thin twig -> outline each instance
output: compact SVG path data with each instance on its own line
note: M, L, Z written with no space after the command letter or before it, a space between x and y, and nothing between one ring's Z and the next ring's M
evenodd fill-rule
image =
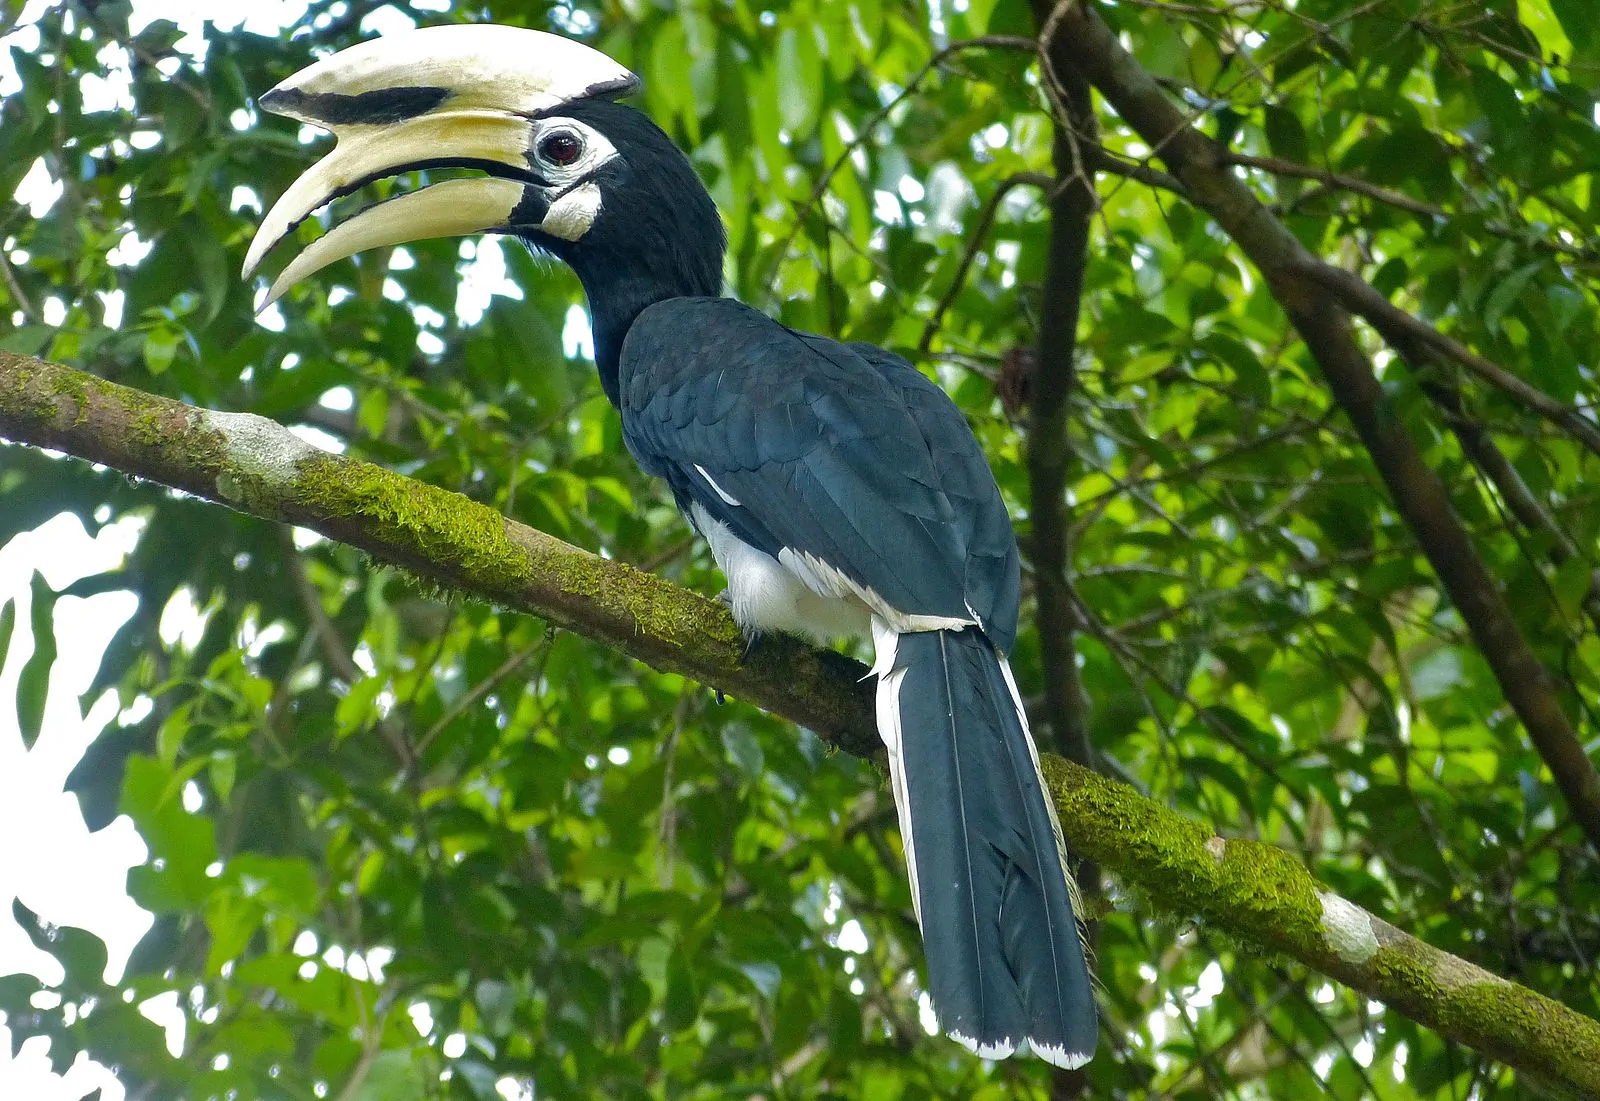
M35 324L41 324L43 320L42 315L22 287L3 249L0 249L0 271L16 305L27 320Z
M860 126L854 136L819 178L807 200L796 208L795 216L788 233L774 253L775 264L781 265L806 219L827 192L832 180L861 145L870 140L873 132L892 112L897 106L911 97L926 79L950 58L962 52L975 49L1003 49L1036 52L1037 44L1033 38L1008 35L986 35L951 43L935 52L929 59L907 82L903 88ZM777 279L777 271L775 267L770 283Z
M1001 181L983 206L951 282L925 323L918 345L918 353L927 353L945 315L963 288L972 265L997 216L1001 204L1010 191L1020 186L1032 186L1044 189L1054 188L1054 178L1041 173L1026 172L1014 174Z
M548 645L547 637L542 634L537 641L514 652L486 677L477 683L448 709L440 717L416 743L413 750L413 757L420 760L434 739L501 681L519 668L542 647Z
M1275 157L1251 155L1229 151L1223 155L1224 163L1267 171L1275 175L1314 180L1344 190L1364 195L1386 204L1428 217L1447 218L1452 216L1451 212L1435 205L1414 199L1402 193L1369 182L1356 177L1313 167Z

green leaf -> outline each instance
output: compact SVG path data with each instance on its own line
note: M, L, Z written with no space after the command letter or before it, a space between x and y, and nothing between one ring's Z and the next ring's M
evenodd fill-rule
M0 603L0 669L3 669L10 652L10 644L14 634L16 615L15 601L8 599Z
M652 80L647 87L650 97L661 105L668 117L693 115L693 88L690 57L683 23L676 19L668 19L662 23L653 43L651 59Z
M1596 584L1597 569L1581 556L1566 560L1556 571L1552 582L1558 604L1563 615L1571 619L1579 619L1582 614L1582 604Z
M360 1086L351 1096L352 1101L420 1101L429 1095L421 1064L408 1050L386 1050L379 1053L368 1065Z
M1470 74L1471 85L1478 105L1488 119L1499 140L1505 140L1518 133L1524 125L1525 117L1516 93L1507 82L1494 72L1482 67L1474 67Z
M98 991L104 988L104 975L108 960L107 948L103 940L86 930L68 926L63 926L55 930L50 952L63 966L69 986L76 991Z
M680 942L675 946L667 957L666 976L666 992L664 1004L664 1021L668 1028L675 1032L682 1031L692 1025L699 1015L701 994L688 953Z
M508 983L495 980L481 980L475 988L475 1001L483 1017L484 1028L492 1035L505 1035L510 1031L514 1012L518 1001L515 989Z
M189 774L183 769L171 770L152 758L137 754L127 760L120 809L132 818L151 851L152 863L130 870L130 890L136 881L144 897L141 901L150 908L173 909L204 903L218 884L207 872L217 858L214 824L209 819L187 812L182 805L183 790ZM188 771L204 766L205 758L195 758Z
M1270 146L1274 155L1303 164L1309 160L1309 143L1305 129L1298 117L1293 111L1280 106L1269 105L1264 108L1264 125Z
M41 733L46 709L50 677L57 655L54 621L55 595L39 572L31 578L31 629L34 650L20 672L17 688L16 705L19 726L25 748L31 749ZM0 626L5 634L10 634L10 625L0 617Z
M722 735L723 744L730 759L743 774L752 780L760 780L764 765L764 755L759 741L749 729L741 724L731 724L723 728Z
M1485 301L1483 309L1483 322L1486 328L1493 330L1499 329L1501 319L1533 277L1546 266L1546 262L1542 259L1532 261L1512 272L1503 279L1497 282Z
M44 325L25 325L0 335L0 349L23 355L41 355L58 331L55 327Z
M164 327L158 327L150 332L145 338L142 349L142 354L145 365L152 375L161 375L170 367L174 360L182 337L176 330Z
M9 1019L31 1011L31 998L45 987L34 975L17 973L0 976L0 1012L6 1013ZM14 1036L13 1045L18 1042ZM14 1048L12 1053L14 1058L16 1053Z
M192 262L191 273L203 296L205 308L200 315L200 325L208 325L218 317L236 283L228 255L221 243L200 218L191 218L186 221L188 232L183 236Z
M1600 25L1596 22L1594 10L1587 0L1549 0L1550 7L1575 48L1584 52L1600 50Z
M812 137L816 128L822 92L823 76L822 60L813 29L809 26L788 26L780 33L778 46L777 69L780 118L785 129L797 140L805 140Z

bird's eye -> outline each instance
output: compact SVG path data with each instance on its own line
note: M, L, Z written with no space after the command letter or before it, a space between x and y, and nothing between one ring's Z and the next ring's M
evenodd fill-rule
M557 131L545 137L539 144L538 150L541 158L554 166L565 167L574 164L583 153L583 143L577 135L569 131Z

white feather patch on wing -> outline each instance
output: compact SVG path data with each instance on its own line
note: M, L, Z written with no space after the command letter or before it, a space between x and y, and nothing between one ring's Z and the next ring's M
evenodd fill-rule
M827 645L839 638L864 635L869 629L867 612L859 601L840 599L814 592L772 557L740 540L727 525L715 519L697 502L690 509L690 520L707 540L720 569L727 579L730 609L736 621L748 632L773 631L799 635Z
M922 922L917 870L913 837L913 824L904 757L899 697L906 670L894 668L899 634L876 615L871 620L875 651L873 672L878 678L876 697L876 717L879 734L886 747L893 795L899 823L914 909L920 929Z
M778 561L815 592L842 598L853 597L861 601L878 617L897 633L939 630L960 630L974 624L975 620L959 618L904 613L894 608L871 587L856 583L837 568L809 553L786 547L779 551Z
M727 504L736 507L740 506L740 501L728 494L702 466L694 463L694 468L715 493Z

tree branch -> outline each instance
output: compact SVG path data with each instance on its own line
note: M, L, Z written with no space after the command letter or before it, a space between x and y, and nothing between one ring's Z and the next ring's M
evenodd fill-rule
M1424 379L1421 387L1439 407L1466 454L1498 491L1508 510L1529 533L1548 541L1548 560L1558 567L1578 557L1578 549L1573 540L1535 496L1524 480L1494 440L1486 426L1472 417L1466 409L1459 388L1449 382L1436 379ZM1593 570L1581 605L1594 626L1600 630L1600 570Z
M1576 408L1561 403L1488 359L1482 357L1420 319L1393 305L1387 298L1353 272L1326 263L1308 254L1296 259L1300 273L1334 296L1345 308L1364 319L1415 368L1422 368L1435 359L1453 362L1529 408L1575 438L1596 455L1600 455L1600 427Z
M1265 171L1275 175L1318 181L1326 185L1364 195L1380 202L1424 216L1444 218L1450 217L1450 212L1442 208L1359 178L1305 165L1275 157L1251 155L1229 151L1223 155L1226 163Z
M1058 91L1064 116L1056 118L1053 157L1058 184L1050 198L1050 232L1035 367L1030 380L1027 461L1030 485L1031 553L1034 567L1046 715L1055 748L1073 762L1093 768L1093 747L1088 734L1088 704L1076 661L1077 614L1069 574L1071 552L1065 490L1074 452L1068 433L1068 415L1077 380L1077 330L1080 316L1090 229L1097 204L1093 171L1086 164L1082 149L1096 144L1096 125L1090 86L1077 72L1063 73ZM1038 0L1034 17L1044 27L1051 16L1049 0Z
M1236 939L1286 955L1344 983L1448 1037L1586 1097L1600 1090L1600 1024L1532 991L1499 978L1469 962L1427 945L1343 898L1321 888L1294 857L1276 846L1215 836L1206 827L1148 801L1125 786L1055 758L1046 757L1044 767L1064 830L1076 850L1106 866L1163 912L1199 916Z
M356 460L318 451L276 423L254 415L207 412L57 365L0 351L0 437L68 453L259 517L303 525L442 585L556 622L659 669L685 675L809 727L848 752L864 755L877 749L871 694L861 664L787 640L765 641L745 663L738 631L723 606L620 563L605 560L512 521L466 498ZM1418 941L1320 887L1288 852L1255 842L1229 840L1096 773L1047 754L1044 765L1065 833L1075 851L1115 873L1163 913L1204 919L1242 944L1286 956L1336 978L1444 1035L1580 1095L1600 1095L1600 1023Z
M1197 205L1209 213L1261 270L1274 297L1287 312L1369 452L1389 491L1565 798L1570 812L1593 846L1600 851L1600 774L1585 752L1563 708L1552 677L1534 653L1452 507L1448 493L1390 407L1371 364L1355 340L1344 303L1358 298L1380 332L1408 342L1397 346L1403 356L1424 346L1428 352L1472 361L1481 377L1491 367L1503 389L1520 388L1517 395L1592 446L1600 445L1600 431L1578 414L1399 310L1356 276L1334 269L1311 254L1231 170L1221 149L1189 122L1095 12L1074 0L1062 0L1054 16L1060 27L1049 43L1050 61L1056 72L1077 71L1098 88L1119 115L1157 152Z
M744 660L744 640L724 607L622 563L610 561L513 521L465 497L408 479L362 461L317 450L277 423L254 415L205 411L29 357L0 351L0 437L64 451L262 518L302 525L447 588L461 590L566 627L664 671L680 674L802 724L854 754L868 755L877 749L873 696L863 665L782 637L767 638Z

